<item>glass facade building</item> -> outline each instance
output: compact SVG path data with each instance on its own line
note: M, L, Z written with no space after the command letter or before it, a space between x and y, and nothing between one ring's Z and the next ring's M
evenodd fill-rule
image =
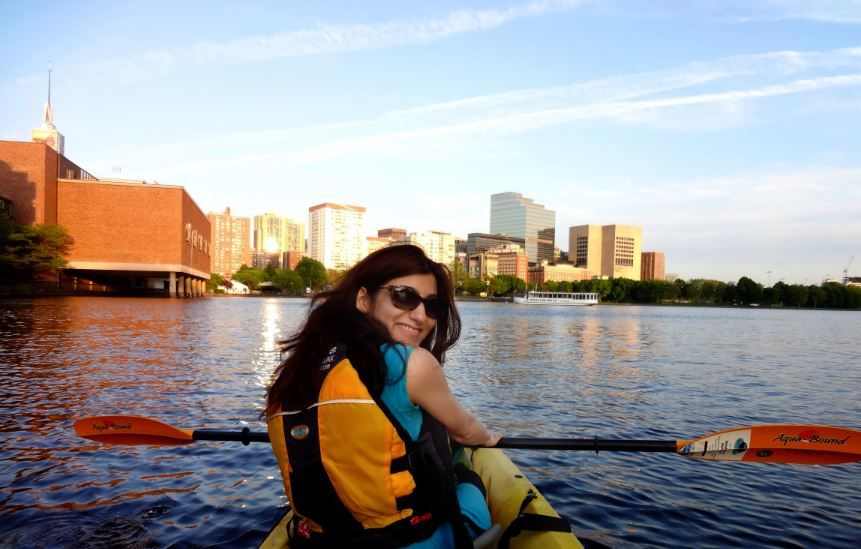
M528 198L523 197L520 193L508 192L491 195L490 228L490 233L501 234L524 239L525 247L530 263L540 264L544 260L552 261L554 257L555 235L555 211L550 210Z

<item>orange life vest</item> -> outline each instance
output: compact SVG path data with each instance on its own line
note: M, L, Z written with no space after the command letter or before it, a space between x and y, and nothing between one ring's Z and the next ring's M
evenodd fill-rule
M420 438L414 442L378 397L372 395L347 357L343 345L332 348L320 367L326 373L316 403L303 410L289 410L289 402L282 406L281 411L267 418L268 431L289 499L296 515L303 517L303 534L322 545L338 545L342 542L364 541L367 546L398 547L428 538L442 522L452 522L456 540L462 538L460 512L455 494L450 448L444 428L429 415L424 413Z

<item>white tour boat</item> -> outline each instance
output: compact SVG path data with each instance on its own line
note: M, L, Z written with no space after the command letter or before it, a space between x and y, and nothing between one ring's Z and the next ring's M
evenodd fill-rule
M576 293L564 292L529 291L525 296L521 295L515 295L513 301L517 304L542 305L555 305L580 306L595 305L599 303L597 293L579 292Z

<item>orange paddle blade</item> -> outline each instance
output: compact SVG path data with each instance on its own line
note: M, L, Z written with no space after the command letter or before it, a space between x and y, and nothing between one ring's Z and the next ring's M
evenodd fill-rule
M757 462L772 462L806 464L835 464L853 462L861 460L861 431L831 426L809 425L775 424L728 429L696 439L677 441L677 452L687 457L710 460Z
M111 444L169 445L181 445L193 442L192 432L181 430L156 420L140 416L130 415L110 415L83 418L74 422L75 433L82 437L99 442Z

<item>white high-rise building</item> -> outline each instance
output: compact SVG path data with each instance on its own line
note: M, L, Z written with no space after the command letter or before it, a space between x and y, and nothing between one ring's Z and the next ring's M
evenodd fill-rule
M425 252L429 259L447 266L451 268L456 256L456 240L465 240L449 233L437 231L427 231L419 233L412 233L407 236L405 241L420 246Z
M309 229L308 256L322 263L327 269L345 270L351 267L366 255L367 242L364 227L364 215L366 208L359 206L343 205L331 203L323 203L309 208Z
M511 192L491 194L490 233L510 236L524 239L529 262L539 264L544 260L553 260L554 256L555 236L555 211L550 210L519 193Z

